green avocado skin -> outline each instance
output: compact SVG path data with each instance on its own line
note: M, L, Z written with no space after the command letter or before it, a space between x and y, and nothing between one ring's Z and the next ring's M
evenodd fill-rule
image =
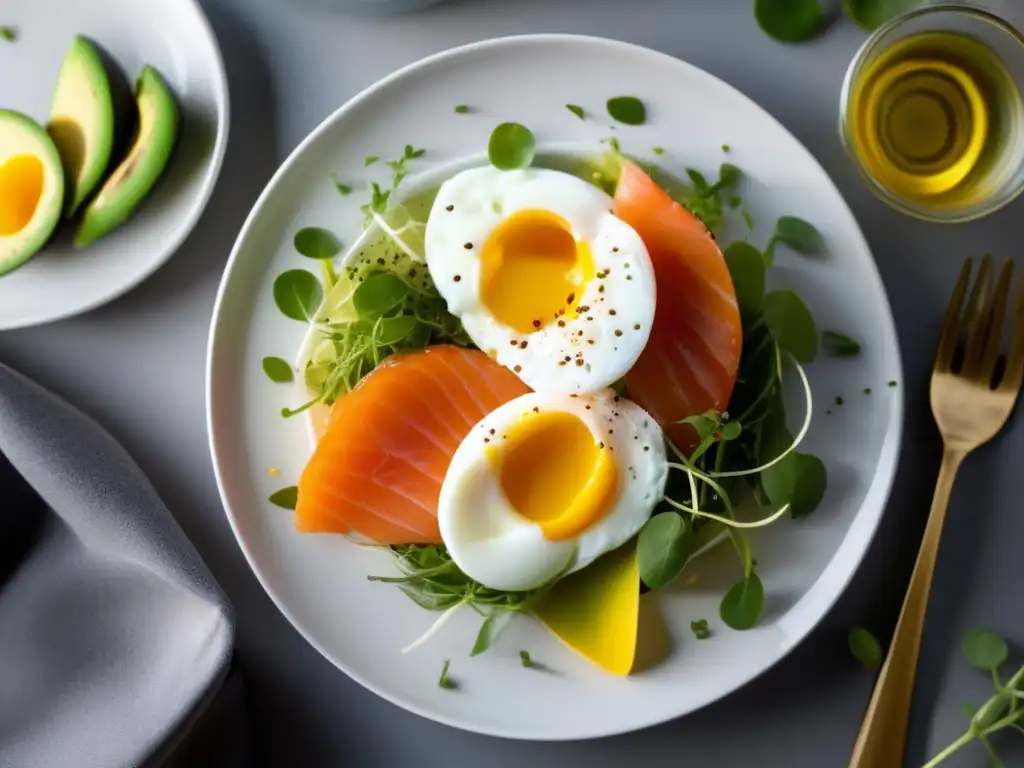
M60 221L65 192L65 183L60 157L56 146L45 130L29 117L15 111L0 109L0 131L13 130L30 137L35 144L39 159L52 171L49 177L54 187L47 197L46 202L42 203L25 229L15 235L21 241L5 253L4 237L0 237L0 277L24 265L46 245Z
M117 229L134 213L149 194L163 173L175 149L180 128L180 111L174 95L165 80L155 68L148 66L139 74L135 90L138 120L134 141L126 156L111 173L98 192L85 208L73 238L75 247L88 246Z

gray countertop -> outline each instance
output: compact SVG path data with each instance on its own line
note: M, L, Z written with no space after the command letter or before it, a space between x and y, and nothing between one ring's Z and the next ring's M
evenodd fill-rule
M206 0L207 8L224 50L232 93L232 132L226 163L211 204L190 239L167 265L132 293L105 307L64 323L0 334L0 357L96 416L134 454L237 607L238 653L248 689L257 752L267 766L616 766L628 760L650 766L845 766L874 679L846 651L846 633L861 624L885 638L891 632L930 501L941 446L927 405L928 377L941 315L963 256L990 252L1000 258L1024 256L1024 200L975 224L946 227L913 221L886 208L860 183L842 150L835 128L840 85L847 64L866 34L842 20L816 41L790 48L767 39L754 24L750 0L453 0L421 13L387 19L352 18L281 0ZM753 97L805 143L837 182L870 240L892 303L905 357L906 439L897 482L882 528L854 582L821 626L782 663L733 695L699 713L646 731L599 741L549 744L503 741L449 729L398 709L363 689L315 653L273 606L244 561L221 508L207 450L203 392L207 327L220 274L243 218L278 164L331 111L378 78L426 54L491 36L556 31L616 37L673 54L713 73ZM915 766L964 731L963 704L982 702L991 684L960 661L960 636L968 626L988 625L1024 646L1023 590L1015 583L1024 524L1012 454L1024 450L1024 431L1017 418L1000 438L968 460L955 491L929 615L907 764ZM984 765L983 752L974 745L949 766ZM1024 751L1009 738L1007 764L1024 764Z

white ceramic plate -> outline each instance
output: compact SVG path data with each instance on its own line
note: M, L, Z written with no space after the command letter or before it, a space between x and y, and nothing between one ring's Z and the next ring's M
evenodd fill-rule
M0 330L45 323L93 309L127 292L156 270L176 251L197 221L213 189L225 153L229 126L228 90L222 59L213 31L195 0L74 0L10 0L3 4L1 24L15 26L20 36L15 44L0 42L0 107L17 110L45 124L59 68L75 34L85 34L105 47L121 67L131 84L143 66L150 63L161 72L177 95L182 112L181 133L174 155L153 191L126 224L86 249L72 249L67 231L59 232L51 243L22 268L0 278Z
M902 394L885 384L900 377L901 363L889 306L871 254L853 216L827 175L797 140L745 96L699 69L659 53L614 41L574 36L544 35L492 40L436 55L393 74L343 106L304 141L275 175L252 212L234 248L217 300L209 346L208 407L211 448L222 498L238 540L256 574L282 611L318 650L353 678L398 705L453 726L501 736L535 739L570 739L601 736L648 726L695 710L744 684L777 662L815 626L849 582L880 520L892 480L901 437ZM425 173L480 155L495 124L512 119L531 126L543 148L561 145L592 153L610 133L604 101L621 93L639 96L648 106L648 124L614 130L625 150L649 157L654 145L668 149L657 161L682 175L684 163L714 175L729 143L729 160L745 170L741 191L756 223L755 242L764 244L778 215L795 214L814 222L826 239L828 257L812 260L781 253L771 282L796 286L824 327L841 329L866 342L857 359L822 359L808 369L819 403L807 445L830 467L830 488L819 511L799 523L784 521L752 537L767 593L764 621L751 632L730 632L718 620L718 602L740 573L731 551L713 552L695 563L698 584L644 597L644 613L664 615L673 649L667 659L625 678L613 678L572 654L529 618L514 622L485 655L468 657L480 620L470 610L458 615L426 645L406 656L398 652L435 620L393 588L366 581L367 574L391 572L388 555L358 548L339 536L296 534L291 514L267 503L270 492L295 483L312 449L302 419L282 420L279 409L300 402L294 388L271 383L260 368L266 354L293 359L306 327L281 315L272 300L272 282L284 269L317 267L293 251L292 236L301 226L328 226L351 242L360 230L358 206L367 199L365 180L349 198L337 195L329 173L346 180L387 179L387 168L362 168L365 155L393 156L409 142L428 151L415 167ZM450 659L460 691L441 690L436 683L443 659ZM553 675L523 669L518 661L521 648L557 671ZM709 618L715 637L697 642L688 623ZM583 104L592 118L582 122L566 110L565 103ZM472 104L472 114L454 114L456 103Z

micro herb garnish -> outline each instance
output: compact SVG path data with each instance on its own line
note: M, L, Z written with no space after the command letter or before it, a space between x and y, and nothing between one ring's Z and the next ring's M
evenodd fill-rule
M376 163L380 160L380 156L376 155L370 155L364 158L364 167L369 167Z
M332 182L340 195L347 196L353 191L351 186L341 182L339 178L336 174L332 174Z
M526 127L518 123L506 122L498 125L493 131L490 137L488 147L488 157L491 164L500 170L514 170L528 167L532 163L535 153L535 138L532 132Z
M293 269L283 273L276 278L273 287L273 297L278 308L286 317L303 322L311 321L323 298L323 289L317 278L307 270Z
M448 677L448 673L450 666L450 660L445 660L443 663L442 668L438 682L438 687L444 689L455 689L456 687L455 683Z
M690 627L696 639L701 640L709 638L711 633L706 619L699 619L690 623Z
M807 221L792 216L782 216L776 223L775 230L764 251L767 266L773 266L775 245L781 243L795 251L804 255L812 255L820 253L823 247L821 236L817 229Z
M825 330L822 334L822 339L826 348L831 353L838 356L854 356L860 353L861 347L857 341L844 333L832 330Z
M960 749L976 739L988 753L989 766L1004 766L989 738L997 732L1006 729L1012 729L1024 734L1024 670L1022 666L1005 682L998 671L1006 661L1009 651L1005 640L992 632L982 629L972 629L965 634L962 645L963 654L968 664L981 671L990 673L996 693L979 707L965 706L962 711L970 721L967 731L928 762L923 768L934 768L942 763Z
M654 146L652 149L653 154L658 155L663 155L665 153L665 149L663 147L659 146Z
M459 104L454 107L454 112L457 114L465 114L470 112L470 107L465 104Z
M318 227L307 227L297 231L293 239L293 244L297 252L304 256L314 259L331 259L341 252L342 246L339 240L328 230Z
M742 175L739 168L729 163L722 163L719 169L718 179L712 185L700 171L690 168L685 171L693 186L692 194L674 196L678 201L713 231L717 231L723 222L723 200L733 196L732 191Z
M270 380L276 383L287 383L294 381L294 372L290 364L283 358L269 356L262 359L262 368Z
M873 670L880 667L883 659L883 654L881 645L875 636L868 630L858 626L850 632L848 638L848 646L852 655L868 669Z
M529 668L533 666L530 654L525 650L521 650L519 653L521 664L524 668Z
M16 27L5 25L0 27L0 39L10 43L15 43L18 39L19 35Z
M893 380L890 380L886 385L890 388L896 388L898 385L897 381Z
M628 96L619 96L608 99L606 106L609 115L618 122L629 125L642 125L646 119L646 109L644 103L636 97Z
M823 13L818 0L754 0L754 13L756 21L763 31L771 37L782 42L791 43L803 42L816 36L823 26Z
M738 556L743 574L722 599L719 612L725 625L742 631L757 625L763 610L764 591L744 529L769 525L787 513L795 519L810 514L821 504L827 485L827 469L818 457L795 450L809 430L812 411L811 391L801 363L811 363L817 356L818 332L813 317L797 293L787 289L765 292L766 263L762 253L748 243L732 243L724 253L737 294L744 334L743 349L735 389L726 414L711 411L681 420L693 428L696 445L687 455L669 441L668 446L679 460L668 465L673 469L662 505L640 531L637 552L641 580L653 590L671 583L694 557L727 536ZM785 359L791 362L799 377L808 404L796 438L787 429L782 394ZM745 491L761 506L775 509L765 518L741 521L734 512ZM712 188L698 171L689 175L698 190ZM722 174L728 184L736 178L728 171Z
M269 497L269 501L273 504L284 509L293 510L297 507L298 489L296 486L290 486L281 489L275 492Z
M572 113L582 120L585 119L585 112L582 106L577 105L573 104L566 104L566 108Z

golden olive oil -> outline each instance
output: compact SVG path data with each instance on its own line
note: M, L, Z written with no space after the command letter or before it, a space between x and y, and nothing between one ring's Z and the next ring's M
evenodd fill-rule
M953 31L933 31L911 35L895 43L867 64L851 87L847 111L848 136L867 173L892 194L917 205L946 210L969 208L980 204L995 193L1020 169L1024 147L1024 105L1018 86L1002 59L991 47L971 36Z

